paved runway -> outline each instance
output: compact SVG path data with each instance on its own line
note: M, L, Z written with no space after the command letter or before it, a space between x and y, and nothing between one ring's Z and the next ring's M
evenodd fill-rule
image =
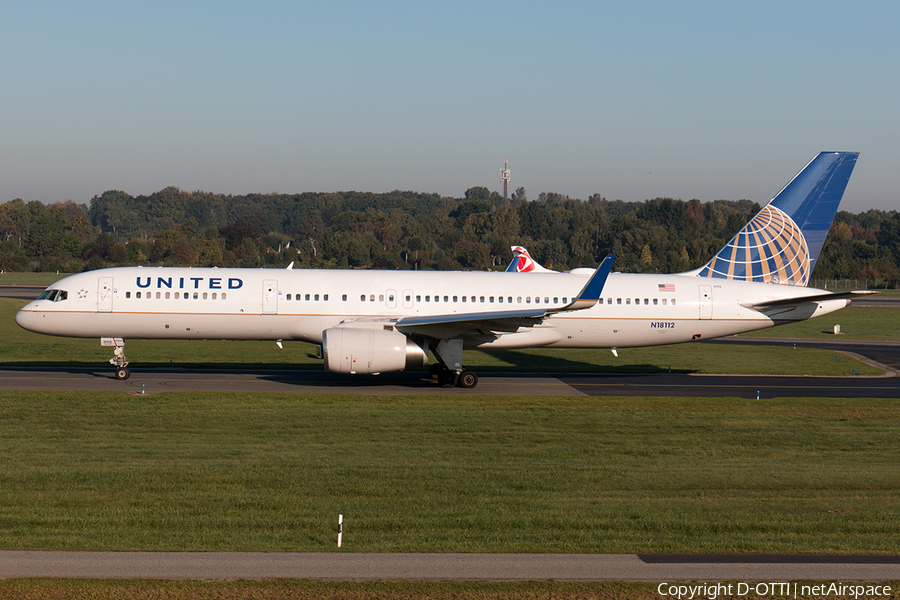
M58 552L0 551L0 578L47 577L73 578L230 579L294 578L328 580L468 580L491 581L646 581L650 582L703 581L783 582L797 580L836 581L883 581L900 579L900 558L887 556L775 556L554 554L478 554L362 553L124 552Z
M459 388L444 389L438 386L423 373L396 373L365 377L348 377L322 371L260 370L251 371L156 369L136 370L127 381L116 380L110 369L54 367L4 368L0 369L0 389L119 391L148 395L165 391L192 391L371 394L380 395L492 395L507 394L523 396L561 395L612 396L688 396L705 397L732 396L744 398L803 397L855 397L900 398L900 377L815 377L805 376L653 374L649 375L518 373L482 373L478 388L466 390Z

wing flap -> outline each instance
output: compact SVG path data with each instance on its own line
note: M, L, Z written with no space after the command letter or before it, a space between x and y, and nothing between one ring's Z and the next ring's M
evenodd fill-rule
M590 308L597 303L611 270L615 255L609 255L601 263L577 296L567 305L557 308L536 308L496 311L486 311L470 313L455 313L402 317L395 322L397 329L434 336L435 326L450 326L442 330L459 333L471 329L498 331L516 331L520 327L531 327L539 324L546 318L560 313Z

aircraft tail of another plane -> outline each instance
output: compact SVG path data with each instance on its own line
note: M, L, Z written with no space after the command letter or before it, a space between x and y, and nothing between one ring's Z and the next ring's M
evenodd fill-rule
M806 286L823 245L858 157L856 152L821 152L789 183L722 249L704 267L686 274L703 277Z
M525 248L521 246L512 246L511 249L513 253L513 259L506 269L506 272L545 272L543 273L555 272L542 266L533 259Z

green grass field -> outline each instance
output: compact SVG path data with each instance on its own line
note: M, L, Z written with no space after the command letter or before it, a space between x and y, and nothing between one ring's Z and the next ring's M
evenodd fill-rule
M0 547L7 549L336 551L336 515L345 516L343 551L528 552L897 553L900 549L900 452L896 440L900 406L889 400L767 400L655 398L577 398L304 396L300 395L167 393L143 398L117 393L2 392L0 403L3 424L0 444Z
M838 376L849 375L880 375L881 370L841 354L835 361L835 353L826 350L690 344L646 348L620 349L618 359L609 350L589 349L533 349L487 352L467 351L464 356L465 366L476 371L655 373L667 372L756 374L760 373ZM279 349L274 342L158 340L126 340L126 353L134 369L174 366L224 368L260 368L323 369L322 361L316 358L316 346L301 342L284 342L284 349ZM15 312L25 304L21 300L0 298L0 366L43 365L65 365L107 368L111 350L100 346L98 339L77 339L40 335L23 330L14 323Z
M154 599L161 600L363 600L394 598L408 600L661 600L657 583L594 582L582 583L558 582L532 582L516 583L494 582L326 582L295 580L251 581L101 581L39 580L0 580L0 596L20 600L44 600L60 598L134 600ZM719 600L773 598L779 596L750 594L717 596ZM835 595L801 595L802 600L835 600ZM888 598L897 598L898 581L877 584L889 586L893 593Z

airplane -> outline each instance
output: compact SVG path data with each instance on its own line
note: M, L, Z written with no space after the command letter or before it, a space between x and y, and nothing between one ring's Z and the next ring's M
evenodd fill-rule
M806 287L858 157L854 152L821 152L705 265L690 272L671 274L636 274L612 272L614 255L607 256L596 269L579 268L563 273L541 268L524 251L515 255L509 272L466 272L349 270L274 269L137 267L107 268L68 276L53 284L16 314L16 322L26 330L57 336L101 338L101 344L114 348L115 377L126 380L130 375L123 339L205 339L303 341L321 345L326 370L347 374L376 374L425 367L430 351L436 358L428 373L443 387L475 388L479 376L463 366L463 349L592 348L617 349L673 344L732 335L813 318L848 306L850 295L868 292L832 292Z

